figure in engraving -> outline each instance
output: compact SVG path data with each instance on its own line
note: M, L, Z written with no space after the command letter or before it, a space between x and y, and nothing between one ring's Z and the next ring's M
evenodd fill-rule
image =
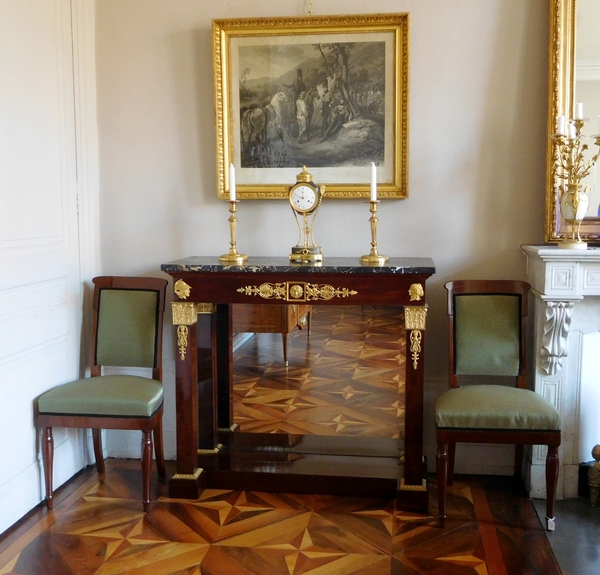
M297 139L298 143L302 143L308 140L307 130L308 126L308 111L307 106L305 100L306 92L302 91L299 96L296 102L296 110L298 126L298 137Z

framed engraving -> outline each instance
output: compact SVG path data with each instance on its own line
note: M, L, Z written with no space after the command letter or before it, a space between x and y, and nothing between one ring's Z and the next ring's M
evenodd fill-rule
M408 132L408 13L392 14L329 16L309 16L293 18L213 20L214 86L215 90L218 197L228 199L230 163L235 167L237 199L287 198L287 188L305 164L317 183L326 185L327 197L346 198L369 198L370 162L377 164L378 198L407 198Z

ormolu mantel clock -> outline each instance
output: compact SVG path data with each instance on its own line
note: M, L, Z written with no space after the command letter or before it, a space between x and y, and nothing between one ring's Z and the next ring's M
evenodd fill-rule
M290 261L298 263L319 263L323 261L322 247L315 245L313 233L315 218L320 207L325 190L325 186L313 183L313 178L304 165L302 171L296 178L296 183L289 187L289 199L299 230L299 243L291 249Z

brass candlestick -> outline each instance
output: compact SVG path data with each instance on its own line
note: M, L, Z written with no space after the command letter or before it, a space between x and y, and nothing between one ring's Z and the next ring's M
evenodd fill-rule
M230 234L231 238L230 245L230 250L228 254L224 254L219 257L219 261L223 263L234 264L244 264L248 259L247 255L237 253L236 244L236 229L237 219L235 215L237 200L230 200L230 206L229 211L231 215L228 220L230 225Z
M378 253L377 248L377 231L378 219L376 216L378 200L372 201L370 202L370 213L372 214L369 220L370 224L372 240L371 243L371 250L369 254L361 256L360 259L361 264L373 266L383 266L389 261L389 257Z

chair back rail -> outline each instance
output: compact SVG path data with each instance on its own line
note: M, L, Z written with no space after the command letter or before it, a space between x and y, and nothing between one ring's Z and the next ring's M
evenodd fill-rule
M484 363L484 357L476 363L474 356L463 362L461 353L467 349L469 337L461 339L457 335L462 327L461 316L457 311L461 306L457 304L460 298L482 298L482 303L479 307L488 307L490 313L499 313L504 319L502 324L493 320L487 323L488 335L482 330L472 336L481 345L487 337L489 345L487 352L488 356L495 356L496 361L490 364L495 367L484 373L476 373L473 369L470 374L495 376L510 375L515 377L516 387L527 388L526 373L527 364L526 357L526 325L528 309L528 294L531 286L527 282L512 280L459 280L446 283L447 295L447 310L449 321L449 387L454 388L459 387L459 376L468 374L475 364L480 368ZM462 318L467 318L470 305L475 309L478 305L472 302L464 306ZM510 319L512 306L517 306L519 312L518 319ZM511 296L515 298L515 303L509 303ZM497 346L498 350L490 349L491 346ZM474 321L470 327L474 328Z
M132 350L137 351L136 356L146 358L140 363L135 363L136 367L152 367L152 378L162 382L162 367L163 323L165 304L165 291L167 280L159 278L115 276L99 276L92 280L94 284L92 334L92 357L91 376L97 376L101 374L102 365L123 365L128 362L114 350L120 350L128 352ZM119 317L119 311L124 311L129 307L132 300L137 300L137 312L126 312L128 317ZM150 327L142 318L150 317L153 325L153 333L149 333ZM108 360L115 357L118 363L103 363L99 360ZM105 306L112 308L112 313L101 314ZM113 290L117 297L107 297ZM124 290L123 297L118 297L119 290ZM107 345L111 339L113 345ZM148 311L155 311L149 316Z

